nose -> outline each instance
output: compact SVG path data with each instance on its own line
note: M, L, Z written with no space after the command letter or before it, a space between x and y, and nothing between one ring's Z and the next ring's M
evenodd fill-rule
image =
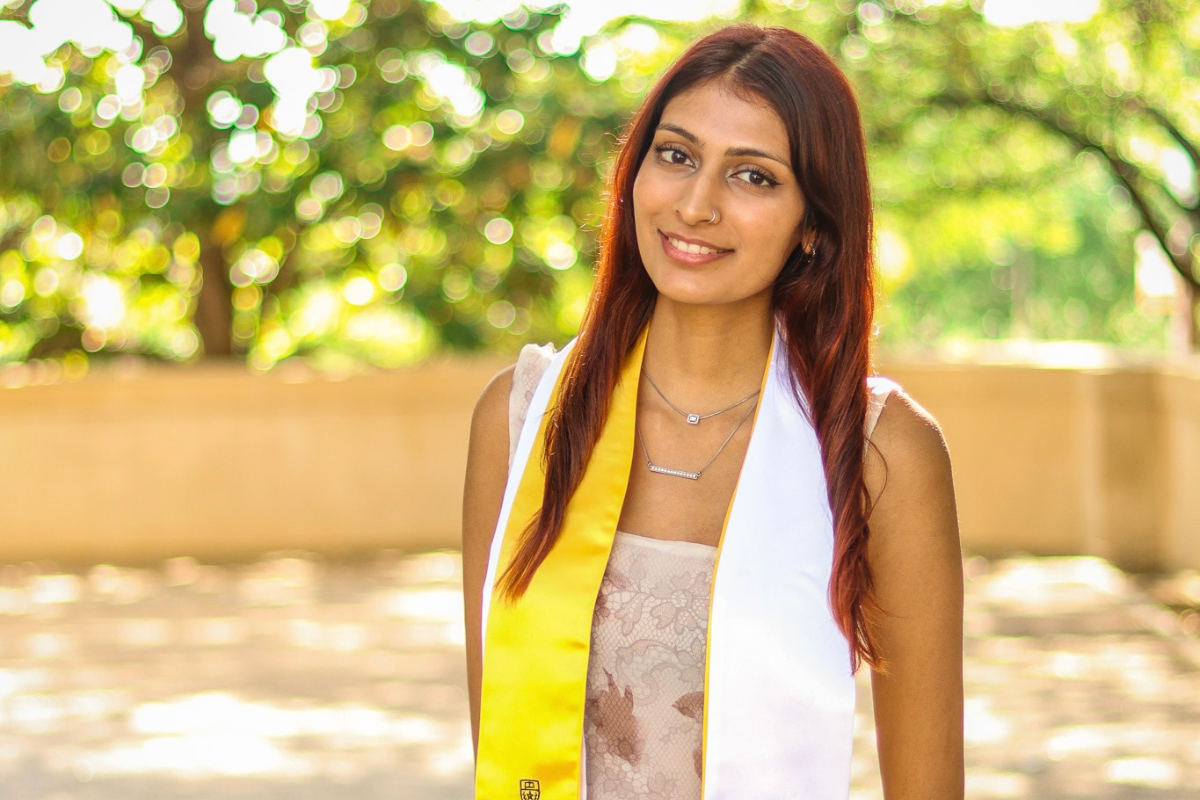
M719 188L719 176L710 176L703 169L695 171L686 181L682 193L679 198L676 211L680 221L691 227L715 222L721 215L719 204L720 193Z

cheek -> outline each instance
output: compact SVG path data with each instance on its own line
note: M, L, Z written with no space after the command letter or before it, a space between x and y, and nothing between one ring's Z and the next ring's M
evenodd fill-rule
M634 216L636 221L640 224L641 220L642 212L645 206L643 189L644 185L643 172L639 170L639 173L635 176L632 189L632 196Z
M783 246L783 256L785 260L799 247L801 246L802 240L802 236L799 230L796 230L787 240Z
M803 241L802 227L804 216L804 208L800 205L800 209L789 208L779 215L779 226L781 233L775 244L779 249L781 258L786 260Z
M647 248L653 226L650 220L653 210L652 193L647 192L649 182L646 178L645 170L641 170L635 177L632 189L632 201L634 225L633 233L637 242L638 249L643 260L647 258Z
M756 277L760 282L771 283L775 281L802 238L799 230L799 226L791 213L776 216L775 228L777 234L762 236L761 215L752 225L748 226L750 230L760 231L758 240Z
M657 184L651 170L641 169L635 178L632 192L635 218L639 225L644 223L650 215L656 214L661 206L661 187Z

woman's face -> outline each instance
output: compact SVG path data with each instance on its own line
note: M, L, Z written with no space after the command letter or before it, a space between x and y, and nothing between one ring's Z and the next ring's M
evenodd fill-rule
M662 296L679 303L706 305L734 303L769 293L788 256L801 241L801 225L806 203L791 168L789 140L784 124L771 106L756 98L743 99L719 82L708 82L675 96L666 106L648 152L640 166L632 189L638 248L649 276Z

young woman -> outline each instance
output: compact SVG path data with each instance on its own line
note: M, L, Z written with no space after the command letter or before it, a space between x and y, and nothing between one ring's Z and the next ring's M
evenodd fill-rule
M961 639L962 575L950 461L935 420L891 382L869 376L873 305L872 210L860 117L850 85L824 51L796 32L738 24L701 39L662 76L630 123L614 167L595 287L578 338L559 354L531 346L486 388L474 415L465 492L463 550L469 692L477 751L476 796L482 800L653 798L845 798L848 792L854 704L854 668L870 666L883 788L887 800L947 800L963 796Z

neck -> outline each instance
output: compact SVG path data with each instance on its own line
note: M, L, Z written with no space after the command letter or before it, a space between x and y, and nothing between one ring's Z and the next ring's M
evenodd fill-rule
M717 306L692 306L675 303L660 296L652 314L643 367L674 402L684 403L742 397L760 385L774 334L774 323L769 295L736 304Z

